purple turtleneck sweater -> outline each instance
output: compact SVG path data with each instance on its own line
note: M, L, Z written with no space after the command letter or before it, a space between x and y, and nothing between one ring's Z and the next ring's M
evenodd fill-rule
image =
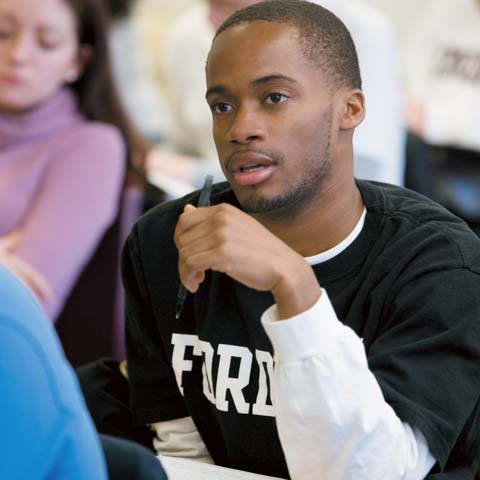
M78 110L75 95L68 89L63 89L32 110L22 115L10 116L0 113L0 238L19 228L22 238L13 253L41 273L50 286L54 294L52 299L44 303L44 308L52 320L56 319L77 278L92 255L103 234L116 217L126 164L124 143L118 130L110 125L86 120Z

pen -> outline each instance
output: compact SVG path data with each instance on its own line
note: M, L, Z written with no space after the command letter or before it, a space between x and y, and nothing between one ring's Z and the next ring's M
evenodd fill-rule
M210 205L210 196L213 179L213 175L206 175L203 187L202 187L197 207L205 207ZM187 290L181 282L179 288L177 295L175 317L177 319L179 318L187 295Z

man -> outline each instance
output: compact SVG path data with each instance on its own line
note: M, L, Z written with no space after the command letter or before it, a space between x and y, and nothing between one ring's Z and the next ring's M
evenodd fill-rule
M232 15L218 30L207 61L207 101L213 114L213 133L221 166L229 183L214 187L210 207L196 208L198 193L152 210L136 224L127 243L123 265L127 296L127 346L133 419L139 424L150 424L157 434L156 449L163 453L200 458L239 469L293 479L398 479L445 478L445 472L463 479L472 478L478 462L479 379L480 243L464 223L427 199L399 187L354 180L352 136L366 113L355 47L345 26L330 12L306 1L282 0L254 4ZM190 291L179 319L174 318L179 280Z
M162 187L172 195L181 196L176 188L179 180L190 185L200 186L206 173L213 174L216 180L224 180L211 134L212 123L211 114L205 101L205 87L204 68L209 49L216 30L227 17L237 10L255 2L251 0L211 0L197 2L173 23L165 39L163 72L166 92L166 102L170 112L169 132L168 137L169 146L156 148L148 163L151 181ZM388 19L377 9L363 0L315 0L316 3L330 10L345 23L353 38L357 49L362 76L363 91L368 101L369 108L367 117L354 135L355 177L403 185L405 156L402 88L399 71L400 64L394 29ZM194 189L186 187L185 194Z

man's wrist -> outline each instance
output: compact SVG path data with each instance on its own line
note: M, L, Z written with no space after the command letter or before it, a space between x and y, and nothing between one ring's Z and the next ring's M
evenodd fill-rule
M316 303L320 297L321 293L321 288L310 266L306 262L304 268L296 269L281 274L280 278L272 290L278 310L279 320L287 319L306 311Z

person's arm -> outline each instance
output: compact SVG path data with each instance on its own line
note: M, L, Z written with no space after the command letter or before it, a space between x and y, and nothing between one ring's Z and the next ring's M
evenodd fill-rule
M339 322L326 292L322 291L321 297L312 308L288 320L279 320L276 306L271 307L262 317L262 322L274 348L275 362L273 382L274 402L279 435L292 479L306 480L318 478L318 472L330 479L350 478L376 480L423 479L434 465L435 461L421 432L400 420L391 406L386 403L376 379L369 368L362 341L352 330Z
M0 401L0 447L3 455L0 464L0 478L74 478L78 480L107 479L107 473L97 434L79 390L77 381L70 366L66 360L55 332L36 301L17 280L0 267L0 366L0 383L2 390Z
M369 369L361 341L337 320L325 291L321 291L312 269L304 259L252 218L232 206L221 205L197 209L187 206L178 223L175 238L179 253L179 271L182 282L189 291L195 292L203 280L206 269L220 271L249 287L274 293L276 315L273 327L268 327L274 349L278 348L274 389L274 398L279 434L292 478L300 480L318 478L319 472L332 480L337 478L402 479L421 479L435 463L420 435L402 423L393 410L384 400L379 386ZM279 342L275 337L277 329L289 329L286 342ZM337 401L344 395L357 399L354 403ZM324 357L323 348L328 343L331 354ZM283 367L284 350L291 353ZM351 335L356 341L345 342Z
M420 431L401 421L384 399L376 379L368 368L365 352L360 338L351 330L338 321L325 291L318 302L309 310L289 320L279 322L275 305L265 313L262 322L274 346L276 363L273 380L274 402L278 429L290 473L294 479L316 479L321 471L330 479L340 478L397 479L423 479L435 463L426 440ZM158 454L193 459L211 464L212 460L190 417L155 423L151 427L156 433L154 447ZM344 425L351 425L346 433ZM315 390L312 386L322 387Z
M153 445L156 452L161 455L188 458L207 463L214 463L191 417L185 417L177 419L153 423L150 427L155 433L155 437L153 441Z
M97 125L87 125L51 154L56 157L50 163L41 186L20 228L20 238L10 253L26 264L40 275L52 292L52 298L40 298L50 318L55 319L79 274L92 255L100 239L118 212L119 198L125 172L125 149L124 144L117 131L109 127Z
M212 115L205 98L205 82L203 71L214 32L208 18L207 6L201 3L190 9L172 25L165 40L164 54L162 58L168 116L168 125L165 145L159 145L151 157L150 166L152 174L152 182L155 183L155 170L166 178L178 180L195 188L200 188L206 173L212 174L215 181L224 181L225 179L219 164L215 146L212 136Z

